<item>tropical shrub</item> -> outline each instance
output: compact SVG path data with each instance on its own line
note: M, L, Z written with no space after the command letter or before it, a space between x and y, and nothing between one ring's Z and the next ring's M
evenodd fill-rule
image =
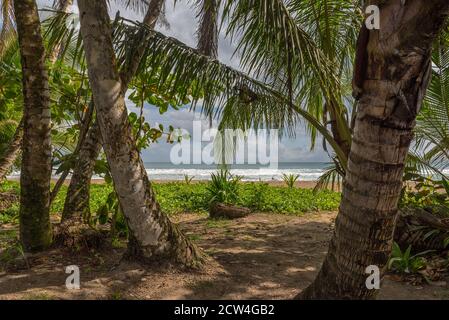
M211 180L207 188L208 198L210 204L218 203L229 204L236 204L239 198L238 192L239 187L239 183L242 179L242 177L233 175L227 170L219 170L219 172L211 174Z
M285 184L290 188L294 188L295 182L299 179L299 175L295 175L291 174L288 175L284 173L282 176L282 178Z
M393 245L391 258L388 263L388 269L399 273L406 274L411 274L416 273L420 270L424 269L427 264L426 260L423 255L427 254L431 251L427 251L412 255L411 254L412 247L410 245L403 253L396 241Z

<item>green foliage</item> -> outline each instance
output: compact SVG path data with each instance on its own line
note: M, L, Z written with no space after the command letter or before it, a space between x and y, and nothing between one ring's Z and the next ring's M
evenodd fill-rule
M260 182L258 183L252 183L251 186L252 187L254 192L248 198L248 203L250 208L257 211L262 211L264 210L265 200L269 191L269 183Z
M315 192L311 189L288 188L280 186L272 186L266 183L259 182L239 183L236 204L250 208L258 212L270 212L282 214L300 214L311 211L330 210L336 210L339 206L341 195L336 192L325 190ZM192 184L186 184L182 182L171 182L169 183L153 183L157 199L165 213L172 215L186 212L206 214L210 205L209 182L200 182ZM99 222L99 215L107 202L108 221L112 222L112 215L115 211L115 203L110 196L113 191L112 185L108 184L91 184L90 209L94 215L91 219ZM64 184L55 200L51 210L53 214L62 213L67 188ZM7 181L0 185L0 192L5 191L19 193L20 191L18 182ZM18 205L10 210L18 214ZM116 217L120 224L121 216ZM2 211L0 217L5 216Z
M211 180L207 188L208 198L208 202L211 204L215 203L232 204L236 204L239 198L239 183L242 179L242 177L232 175L228 170L223 170L223 169L218 172L211 174Z
M396 241L393 245L391 258L388 263L388 268L393 271L404 274L411 274L416 273L421 270L425 268L427 264L426 259L422 256L427 254L432 251L427 251L416 254L412 256L411 253L412 249L410 245L403 253Z
M311 189L288 188L266 185L258 183L249 183L247 184L242 184L240 192L240 200L237 204L249 207L261 212L272 212L284 214L297 214L311 211L328 210L336 210L339 205L341 197L339 193L327 190L324 190L315 192Z
M290 188L294 188L294 186L296 182L299 178L299 175L295 175L291 174L288 175L284 173L282 176L282 178L285 184Z
M0 225L5 224L9 224L9 223L13 224L18 223L19 219L19 204L15 202L12 206L2 211L0 211Z
M440 181L435 181L421 176L417 176L414 180L415 184L414 188L410 189L404 188L402 194L400 204L401 207L405 207L409 206L416 207L437 207L446 208L446 210L449 214L449 185L448 181L444 179Z
M432 57L432 78L424 100L423 106L417 117L415 132L415 143L408 159L408 167L413 168L415 172L424 172L441 175L443 170L449 168L449 128L448 124L449 118L449 39L446 29L435 42Z

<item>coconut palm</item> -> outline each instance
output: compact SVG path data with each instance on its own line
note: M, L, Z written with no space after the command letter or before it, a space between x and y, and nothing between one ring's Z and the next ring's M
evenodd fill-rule
M97 121L95 121L86 133L85 139L79 141L79 153L67 193L62 216L63 221L74 217L78 219L89 215L90 209L89 203L90 195L90 181L94 171L96 161L101 151L101 133ZM136 50L133 51L133 58L126 64L121 72L122 86L124 93L128 88L129 84L135 74L140 63L141 58L144 53L144 47L138 44ZM155 27L164 5L165 0L152 0L149 4L143 22L147 26L152 29ZM136 5L141 2L137 2L134 7L138 9L141 8ZM84 135L80 133L80 138Z
M0 57L5 65L13 65L12 60L17 49L15 45L17 41L17 38L14 19L14 12L13 8L14 4L14 0L1 0L2 16L2 25L0 29ZM23 136L23 118L18 123L16 130L10 141L9 145L0 155L0 181L4 179L6 175L10 170L20 152ZM68 8L72 3L72 0L59 0L54 2L54 7L64 12L67 12ZM61 49L58 44L57 44L50 54L50 61L55 62Z
M41 30L37 6L34 0L14 1L14 7L21 58L23 85L24 109L24 129L22 147L20 221L20 232L21 240L26 251L37 251L47 248L52 242L52 231L50 221L50 198L51 156L51 140L50 99L47 69L45 65L46 55Z
M145 261L159 261L167 260L191 267L196 266L200 261L200 256L196 248L177 228L161 210L145 170L134 140L128 118L124 97L125 91L121 85L120 76L117 68L115 54L111 37L106 35L112 35L106 1L91 1L79 0L78 5L80 10L81 24L81 33L86 54L86 58L99 126L103 137L103 144L120 204L133 236L135 253Z
M65 220L71 217L77 217L88 216L89 210L89 198L90 182L94 169L96 161L101 149L100 129L97 122L94 122L84 138L82 134L80 135L78 160L73 170L73 173L65 203L62 218ZM200 21L200 25L198 29L198 48L203 54L216 57L218 45L218 3L214 0L202 0L194 2L199 9L198 17ZM145 47L141 46L142 39L138 37L135 39L136 47L130 48L125 55L133 57L128 61L125 57L121 72L123 90L126 91L136 73L143 55ZM165 0L151 0L146 7L145 1L129 1L124 5L137 11L141 11L145 13L143 23L151 29L155 27L157 20L163 18L163 9L165 5ZM67 170L58 183L53 192L54 197L68 172Z

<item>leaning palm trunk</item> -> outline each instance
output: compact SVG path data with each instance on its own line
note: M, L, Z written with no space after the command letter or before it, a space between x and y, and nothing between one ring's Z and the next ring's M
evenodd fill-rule
M90 211L89 205L90 191L90 183L93 173L96 161L101 150L100 130L96 121L90 128L86 138L81 142L82 146L79 152L78 160L75 166L66 197L62 218L63 221L73 217L79 220L83 216L88 216ZM122 85L122 92L125 93L130 82L137 70L145 50L145 43L143 40L138 46L130 62L121 73ZM153 30L159 17L165 0L152 0L149 5L148 10L143 22Z
M390 253L397 216L397 206L401 191L404 162L413 136L412 132L429 80L431 69L431 53L432 43L449 13L449 2L445 0L424 1L420 0L407 0L404 5L402 0L392 0L381 6L381 29L369 31L369 40L366 47L367 64L359 67L364 73L362 90L343 190L342 200L329 250L321 269L316 279L299 297L307 299L371 299L376 297L378 290L369 290L365 284L368 276L365 272L368 266L374 265L384 270Z
M85 50L90 83L97 113L97 118L103 138L103 145L107 158L120 204L134 238L139 248L140 258L151 263L166 260L192 267L197 265L199 261L199 255L196 247L192 244L185 237L161 210L147 175L139 153L136 147L129 121L120 76L117 70L116 62L112 44L110 24L106 2L102 1L78 0L81 20L81 33Z
M39 17L37 6L34 0L14 1L14 6L21 57L24 104L24 130L22 147L21 186L20 215L20 235L25 251L34 251L43 250L51 244L52 238L52 233L49 215L50 207L51 148L50 98L48 80L48 75L45 65L45 51L41 34Z
M49 59L51 63L55 63L59 57L61 52L63 51L62 45L61 43L57 43L54 48L52 52L49 55ZM61 0L58 4L56 8L58 10L62 12L67 13L69 12L69 7L73 4L73 0Z
M23 135L23 118L22 118L9 145L4 155L0 160L0 182L5 178L10 169L13 165L20 151L22 143Z
M90 199L90 183L96 160L101 150L100 130L97 122L94 122L87 135L81 147L74 171L69 185L62 215L62 222L75 217L75 221L80 221L82 217L88 217L90 213L90 209L89 205Z

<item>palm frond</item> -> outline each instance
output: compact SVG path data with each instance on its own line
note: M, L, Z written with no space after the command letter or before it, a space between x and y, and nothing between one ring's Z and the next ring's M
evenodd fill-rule
M10 140L13 136L18 125L17 121L10 119L6 119L4 120L0 120L0 144L9 143Z
M138 70L138 75L151 80L157 92L164 93L169 96L176 96L178 100L173 104L182 104L184 100L191 101L191 107L193 111L198 110L207 117L223 120L223 124L233 129L239 128L245 130L251 128L257 129L268 128L280 129L281 133L285 130L293 132L300 116L313 124L316 129L328 142L333 148L345 167L346 155L335 141L327 128L312 114L303 108L293 103L285 93L274 88L270 85L203 55L197 50L192 48L173 38L164 36L141 23L117 17L113 23L113 38L117 58L121 65L126 65L127 61L132 55L136 42L141 42L142 37L148 41L144 56ZM64 20L67 16L62 15L58 22L53 24L53 29L64 24ZM79 39L78 35L75 31L72 39ZM66 34L71 34L71 28L67 28ZM146 33L143 37L142 30Z
M172 95L177 94L180 98L186 97L192 101L192 110L196 110L201 101L200 112L209 117L222 120L228 128L245 130L252 128L256 130L264 128L284 129L293 130L297 122L299 115L314 124L319 132L324 136L344 162L346 157L332 137L329 131L321 123L305 110L293 104L286 96L272 88L268 85L217 61L201 54L196 50L173 38L167 37L140 24L128 21L128 24L118 24L115 32L122 35L116 37L116 51L124 55L129 51L128 47L141 28L145 28L151 35L141 67L140 72L147 72L151 74L157 74L157 90L161 92L167 92ZM239 116L229 116L235 114L237 112Z
M340 191L344 175L344 170L339 164L338 160L334 158L334 163L326 169L326 171L320 176L314 189L314 192L322 190L330 189L336 191Z
M409 156L409 160L416 169L425 172L431 172L434 174L441 175L443 171L449 167L449 46L446 35L442 34L435 46L432 58L433 64L433 76L424 101L423 107L417 118L417 122L415 130L415 142L414 149Z

